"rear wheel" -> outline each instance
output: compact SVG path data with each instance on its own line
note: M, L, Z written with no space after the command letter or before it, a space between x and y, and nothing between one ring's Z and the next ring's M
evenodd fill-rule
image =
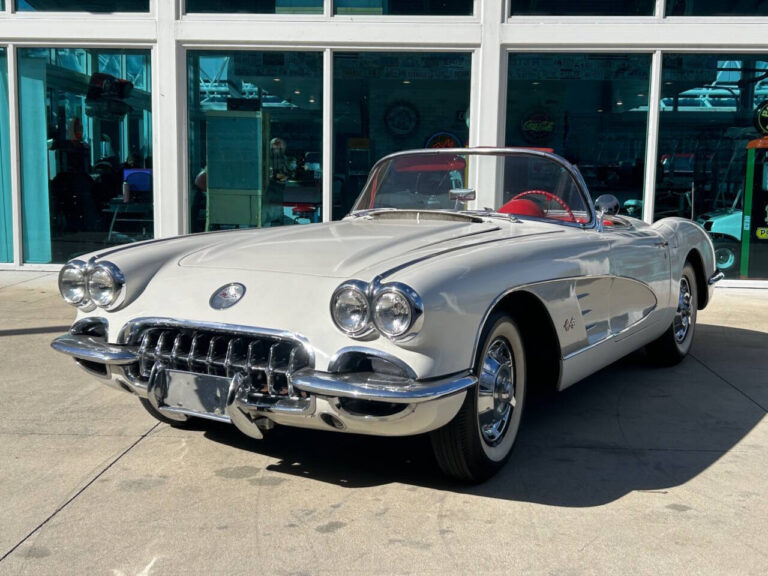
M647 350L654 360L663 365L671 365L679 363L689 352L693 342L697 313L697 306L698 300L696 278L693 267L690 262L686 262L679 283L678 306L671 324L662 336L647 346Z
M526 375L523 343L517 326L511 317L501 314L494 314L487 323L475 371L479 383L468 392L460 411L450 423L430 435L438 464L445 474L464 481L480 482L490 477L502 467L509 458L516 440L522 416L526 392Z

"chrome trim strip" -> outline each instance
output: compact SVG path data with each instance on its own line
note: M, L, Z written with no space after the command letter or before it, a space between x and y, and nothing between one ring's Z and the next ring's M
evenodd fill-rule
M389 384L358 374L331 374L304 369L293 374L292 379L294 388L312 394L331 397L344 397L394 403L419 403L434 400L466 390L477 383L477 378L473 375L466 373L429 382L392 378Z
M328 368L328 372L333 373L339 373L340 365L345 355L358 353L369 356L376 357L391 363L402 369L411 380L416 380L417 376L414 370L405 362L393 355L380 350L363 347L354 346L343 348L337 351L335 355L330 360Z
M183 415L215 421L230 424L232 423L230 416L223 416L210 413L205 413L163 405L158 408L160 412L166 413Z
M269 337L298 343L302 345L308 355L310 367L315 365L315 352L307 338L294 332L249 326L221 323L197 321L178 320L170 318L156 317L139 317L128 322L121 328L118 338L118 344L135 344L139 334L146 328L161 328L165 327L172 328L185 328L192 329L196 328L227 333L238 333Z
M602 344L610 342L624 335L631 330L636 329L639 325L641 330L645 328L642 324L646 324L651 315L650 311L649 313L636 322L617 332L613 332L606 337L598 341L588 345L580 349L563 356L562 360L566 361L571 359ZM651 311L651 312L657 308L655 306Z
M708 283L710 286L715 284L723 279L724 279L725 275L724 273L718 270L716 270L714 274L709 278Z
M51 347L55 350L78 359L104 364L115 365L124 365L133 363L137 361L137 348L130 346L116 346L97 340L90 336L80 336L68 334L54 339L51 343Z
M522 238L527 238L564 232L564 230L558 229L544 232L536 232L510 237L495 238L471 244L453 247L448 249L429 254L398 265L379 274L371 283L373 285L383 282L384 279L407 268L444 255L461 250L467 250L494 243L509 242L513 242L518 241ZM498 231L496 229L489 232Z

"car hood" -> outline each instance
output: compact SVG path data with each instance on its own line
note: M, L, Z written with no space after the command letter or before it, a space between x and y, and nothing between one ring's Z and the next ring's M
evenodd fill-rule
M531 229L514 231L506 222L471 218L387 218L359 218L325 224L286 227L277 229L238 231L228 234L221 234L211 245L188 254L179 260L179 266L219 269L234 269L348 278L370 267L397 266L409 261L483 242L532 233Z

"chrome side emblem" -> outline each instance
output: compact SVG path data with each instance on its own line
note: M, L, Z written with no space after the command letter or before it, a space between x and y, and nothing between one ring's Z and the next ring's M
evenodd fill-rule
M246 291L245 285L238 283L230 283L216 290L210 299L209 303L212 308L219 310L229 308L241 300Z

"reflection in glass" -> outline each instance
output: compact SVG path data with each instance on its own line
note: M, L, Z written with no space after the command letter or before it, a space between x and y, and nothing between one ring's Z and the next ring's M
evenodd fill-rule
M473 0L334 0L334 13L340 15L350 14L361 15L421 15L452 16L473 15Z
M656 0L622 0L618 1L606 0L596 0L575 2L571 0L511 0L511 15L542 15L565 16L585 16L590 15L613 16L650 16L654 14Z
M16 10L20 12L35 11L70 12L89 12L98 13L121 12L149 12L149 0L16 0Z
M217 0L186 0L186 13L241 13L264 14L323 14L323 0L228 0L224 2Z
M21 48L19 52L19 99L24 261L32 263L63 262L75 256L112 245L152 238L153 224L150 53L145 50L125 51L61 48Z
M760 189L757 174L763 168L759 158L748 168L750 142L759 137L754 122L755 110L760 103L768 99L768 56L756 54L703 55L665 54L663 61L662 91L655 208L655 218L672 215L695 219L709 232L715 242L718 265L729 277L741 276L768 278L768 242L757 237L757 228L768 227L768 198ZM745 212L756 230L746 234L750 246L742 246ZM747 186L750 172L753 178L752 186ZM745 200L748 196L753 200L745 208Z
M768 15L768 3L763 0L740 0L733 2L724 2L720 0L666 0L666 16L764 16Z
M334 57L334 115L335 165L333 187L333 218L338 219L346 215L362 188L371 167L376 160L392 152L412 148L465 146L468 138L468 119L466 114L470 97L470 55L455 53L336 53Z
M320 221L322 217L322 54L318 52L209 52L193 51L188 54L189 164L189 216L191 232L238 227L267 227Z
M5 48L0 48L0 262L12 262L13 256L12 216L11 193L10 164L9 104L8 97L7 55Z
M552 150L578 166L594 199L604 193L614 194L631 214L640 217L642 204L648 108L648 97L651 57L643 54L509 54L506 137L507 146L539 147Z

